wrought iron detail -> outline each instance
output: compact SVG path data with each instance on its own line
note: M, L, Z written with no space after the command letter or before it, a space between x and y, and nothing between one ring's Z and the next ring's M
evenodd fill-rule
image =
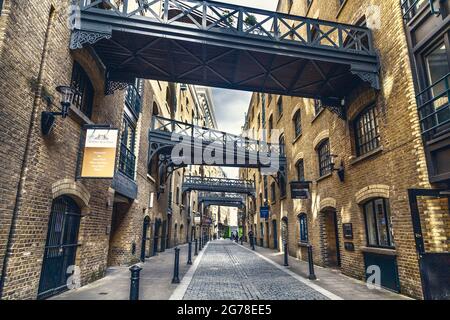
M356 75L365 82L369 83L371 87L375 89L376 90L380 90L380 82L378 74L370 72L359 71L351 70L352 74Z
M122 91L126 89L129 85L129 83L116 81L108 80L106 81L105 94L106 95L113 95L117 90Z
M256 190L254 182L250 180L231 179L225 178L208 177L194 176L189 176L185 178L182 187L182 192L193 191L191 190L202 191L218 192L225 193L229 193L246 194L255 198Z
M111 39L112 35L110 34L93 32L78 30L74 30L71 35L70 48L71 50L82 49L86 44L91 45L92 45L103 39Z

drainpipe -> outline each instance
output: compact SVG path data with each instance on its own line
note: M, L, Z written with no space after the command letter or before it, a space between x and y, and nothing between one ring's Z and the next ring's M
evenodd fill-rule
M56 10L52 7L49 14L42 52L37 81L37 85L33 102L30 119L28 127L26 143L21 165L19 180L15 200L11 221L10 230L8 236L6 252L4 257L0 281L0 300L3 298L4 286L7 274L7 271L13 247L15 243L15 237L21 205L24 193L24 184L27 178L27 165L29 161L31 152L30 148L33 129L35 127L39 105L42 98L42 86L43 72L47 60L49 35L51 30L51 24Z

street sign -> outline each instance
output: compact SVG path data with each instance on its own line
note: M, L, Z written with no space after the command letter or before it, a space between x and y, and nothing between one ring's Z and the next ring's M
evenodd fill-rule
M291 198L294 199L309 199L310 197L310 183L312 182L306 181L292 181L291 183L290 181L291 191Z
M118 129L106 128L90 128L86 130L86 137L85 141L81 175L82 178L113 178L115 174L115 164L117 147Z
M261 219L265 219L268 220L269 216L269 207L260 207L260 217Z

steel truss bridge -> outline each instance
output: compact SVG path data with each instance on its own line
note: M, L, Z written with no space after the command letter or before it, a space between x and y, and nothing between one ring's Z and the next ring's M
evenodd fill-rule
M198 203L203 204L205 208L211 206L219 206L230 207L245 208L245 196L240 196L236 194L230 193L221 193L205 192L201 192L198 196Z
M261 141L250 139L246 137L229 134L224 132L157 116L153 116L152 125L149 131L149 141L150 145L148 159L149 162L158 155L160 160L165 161L168 167L180 167L188 165L208 165L230 167L265 168L272 174L285 171L286 161L285 155L280 153L285 149L278 144L271 144Z
M197 191L201 191L219 193L226 193L243 194L254 197L256 196L256 188L254 182L250 180L231 179L225 178L206 177L196 176L187 176L183 182L182 188L182 192Z
M364 83L379 90L379 60L372 43L372 32L367 28L359 26L320 20L211 1L191 0L79 0L80 18L75 20L70 46L72 50L90 47L97 58L105 65L107 72L107 94L123 88L138 78L212 86L225 88L320 99L325 106L345 119L345 99L354 88Z

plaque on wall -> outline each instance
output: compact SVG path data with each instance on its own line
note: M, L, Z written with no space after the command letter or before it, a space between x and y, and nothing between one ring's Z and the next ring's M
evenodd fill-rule
M353 232L352 223L344 223L343 226L343 235L345 239L353 239Z

